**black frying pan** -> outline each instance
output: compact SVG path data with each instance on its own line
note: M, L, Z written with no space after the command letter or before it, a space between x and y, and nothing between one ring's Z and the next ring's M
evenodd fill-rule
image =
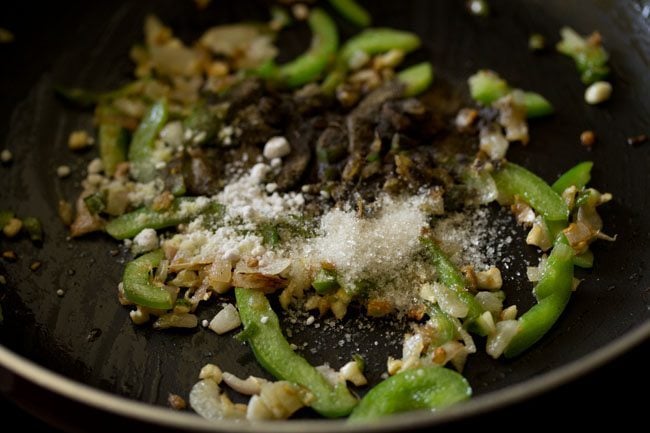
M20 257L16 263L0 262L0 273L7 276L8 284L0 289L0 302L5 316L0 332L0 391L42 416L67 427L92 425L95 430L135 427L139 423L156 424L159 428L197 430L246 430L247 426L212 425L188 414L181 414L135 401L164 405L169 392L187 394L201 366L209 361L240 375L265 375L247 348L231 338L203 331L161 333L133 325L114 295L125 255L110 256L116 244L102 235L70 242L55 213L58 197L74 198L81 170L93 155L72 155L65 147L68 132L91 124L91 115L67 106L53 96L53 86L59 83L97 89L109 89L127 81L131 67L127 55L130 45L141 38L141 23L146 12L155 12L189 41L214 23L264 17L263 3L215 1L207 13L197 14L191 1L84 2L72 0L43 4L36 15L28 3L6 2L0 7L0 25L11 29L18 37L13 45L0 46L0 136L16 157L12 166L0 168L0 207L10 207L21 215L38 215L44 222L47 239L43 247L35 250L27 241L1 241L2 249L14 249ZM472 401L440 414L407 414L368 429L375 431L427 426L479 413L523 398L563 382L615 356L650 335L650 277L645 270L650 257L650 214L648 207L650 144L633 147L626 144L626 137L650 132L650 3L646 1L501 1L491 0L493 14L485 20L468 15L461 0L366 2L377 24L413 30L421 34L425 47L417 56L431 60L437 69L436 86L466 93L465 78L479 68L494 68L516 86L541 92L554 103L557 113L552 118L531 123L532 142L525 150L516 145L509 156L549 180L582 159L595 161L593 185L613 193L616 199L602 213L609 232L619 234L618 242L595 246L597 265L581 277L586 278L557 325L533 350L512 361L494 361L483 355L471 356L465 372L477 395ZM571 60L552 52L535 56L526 49L529 32L540 32L553 42L564 23L584 33L599 29L612 56L614 97L598 108L584 104L583 89ZM352 353L350 348L336 346L342 335L304 332L293 336L295 343L307 342L317 350L302 353L315 365L327 361L338 364ZM370 379L377 382L387 353L399 354L400 337L393 342L384 338L388 326L379 321L374 334L356 341L368 351L378 341L379 347L369 359ZM508 299L526 309L532 302L529 284L515 274L525 270L522 259L507 278ZM255 426L262 431L320 431L352 429L321 420ZM280 42L295 53L305 48L308 34L299 28ZM591 153L580 147L578 137L583 129L594 129L599 139ZM59 181L54 168L65 162L76 170L71 180ZM201 318L209 318L219 306L216 302L201 311ZM28 270L32 259L45 263L36 273ZM535 257L518 241L517 252L526 257ZM63 298L55 295L58 288L66 290ZM345 34L354 29L341 22Z

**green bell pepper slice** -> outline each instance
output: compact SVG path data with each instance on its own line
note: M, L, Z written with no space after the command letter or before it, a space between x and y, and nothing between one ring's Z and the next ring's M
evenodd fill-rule
M344 382L333 386L327 381L323 375L319 372L302 357L294 352L282 333L277 316L263 293L251 289L241 288L236 288L235 293L237 304L244 329L242 336L250 345L258 362L270 373L276 378L289 381L305 387L314 395L315 399L310 406L321 415L332 418L348 415L356 405L358 401L350 392Z
M146 254L128 263L125 268L123 276L123 286L125 298L138 305L153 309L166 310L173 308L174 304L174 296L171 291L162 286L155 285L152 281L151 272L159 265L164 256L163 250L157 250Z
M370 421L392 414L417 410L424 410L435 411L467 399L472 395L472 390L466 379L458 373L449 369L437 366L430 366L403 371L387 379L370 390L359 403L348 419L353 422Z
M129 213L122 215L111 221L106 226L106 230L109 235L116 239L121 240L133 237L145 228L161 229L177 225L191 220L199 215L208 214L215 216L218 218L223 215L224 209L223 205L215 202L210 202L204 205L200 205L196 203L197 199L192 197L182 197L174 199L170 208L163 211L157 211L149 207L143 207Z
M500 195L510 201L516 195L523 199L536 211L549 221L564 221L568 219L569 214L569 210L566 204L560 195L553 190L545 181L526 169L516 164L509 162L505 162L500 169L492 174L498 189Z
M167 121L169 113L168 105L166 101L162 100L153 104L143 118L133 136L128 153L128 158L131 163L131 173L134 178L140 182L148 182L154 179L156 172L155 163L153 159L156 138Z

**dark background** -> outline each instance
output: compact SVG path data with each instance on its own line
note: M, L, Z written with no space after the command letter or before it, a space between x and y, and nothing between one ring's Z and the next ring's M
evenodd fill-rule
M535 431L540 429L563 428L569 425L585 429L589 428L600 429L607 425L616 425L620 432L626 426L640 426L642 432L648 421L648 406L647 391L650 387L650 374L648 374L648 364L650 360L650 341L646 341L626 354L582 378L544 394L519 404L515 405L447 427L443 426L435 427L435 431L464 431L486 428L507 431L511 429L513 424L527 426ZM49 433L58 432L20 409L0 396L0 419L4 426L19 425L22 430Z

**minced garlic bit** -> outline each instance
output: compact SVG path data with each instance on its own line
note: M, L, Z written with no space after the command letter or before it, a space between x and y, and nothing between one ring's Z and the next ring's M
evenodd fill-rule
M309 15L309 10L308 6L302 3L297 3L292 6L291 10L293 15L297 20L302 21L307 19Z
M235 306L231 304L226 304L223 309L220 310L209 323L209 328L217 334L224 334L239 327L241 324L241 320L238 312Z
M93 144L94 140L86 131L82 130L74 131L70 134L68 140L68 146L71 150L76 151L84 149Z
M20 231L23 225L22 221L17 218L11 218L8 223L4 226L2 230L5 236L12 238L16 236Z
M488 270L475 273L477 285L479 289L492 290L499 290L502 286L502 278L500 270L496 267L492 266Z
M611 84L607 82L603 81L597 81L588 87L585 91L584 97L586 102L591 105L595 105L604 102L610 98L613 89Z
M208 363L201 368L199 375L199 379L210 379L214 380L217 384L221 383L223 375L222 370L218 366L214 364Z
M100 158L95 158L88 164L87 168L88 174L98 174L102 172L103 170L103 164Z
M13 160L13 156L12 152L7 149L3 149L0 153L0 162L7 164L11 162Z
M288 155L291 151L290 145L288 141L285 137L281 136L275 136L268 140L265 145L263 150L263 154L266 159L271 160L277 158L281 158Z
M141 254L152 251L159 247L159 242L157 234L155 230L150 228L144 229L134 237L133 242L131 248L133 254Z
M58 177L60 178L64 178L68 177L71 173L71 170L69 166L65 165L62 165L57 167L56 172Z

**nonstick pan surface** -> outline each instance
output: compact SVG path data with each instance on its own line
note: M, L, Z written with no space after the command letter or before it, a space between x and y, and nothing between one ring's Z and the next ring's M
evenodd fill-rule
M2 249L14 249L20 257L16 263L0 262L0 272L8 281L0 290L0 303L5 317L0 329L0 390L49 418L56 418L51 401L86 405L79 418L137 417L140 421L187 429L247 429L229 424L210 425L195 417L138 404L134 401L164 406L169 392L187 395L201 366L210 361L241 376L264 375L248 348L230 337L221 337L201 329L189 332L158 332L131 324L127 310L117 303L115 292L126 256L114 242L101 235L70 241L55 212L59 198L73 199L79 188L82 169L93 156L91 152L77 156L66 150L68 132L91 126L91 114L71 107L55 97L53 87L58 84L101 90L116 87L130 78L129 46L140 40L143 17L153 11L188 41L216 23L264 17L264 3L215 1L207 12L198 13L190 1L85 2L70 0L43 4L36 14L32 5L13 3L0 6L0 24L17 34L14 44L0 46L0 140L16 155L13 164L0 168L0 205L22 215L36 215L43 220L47 238L41 249L26 242L1 240ZM414 57L431 61L437 69L436 85L466 95L465 79L479 68L495 69L513 85L541 92L556 106L555 116L530 123L532 140L525 149L515 145L508 156L549 180L583 159L595 161L592 185L614 194L615 200L602 211L608 233L618 234L617 242L597 244L594 270L577 275L585 279L558 323L544 339L529 352L512 361L495 361L483 355L471 356L464 372L475 390L475 399L441 414L410 414L368 429L377 431L435 424L517 400L564 381L624 351L650 334L650 278L646 268L650 258L650 175L650 145L629 146L626 137L650 133L650 3L635 1L491 1L492 13L487 19L469 16L462 1L366 1L377 24L416 31L423 39L425 47ZM590 107L583 102L584 88L571 60L552 51L536 56L526 48L530 32L539 32L555 43L561 25L570 25L583 34L599 29L611 54L613 98L602 106ZM314 365L327 361L337 365L354 353L351 346L338 344L346 330L324 334L311 328L295 333L292 342L308 345L302 352ZM353 335L354 342L368 357L371 381L378 382L387 354L399 355L401 337L380 321L369 336ZM507 299L525 309L533 302L526 279L524 258L532 260L536 255L524 247L520 231L514 254L522 259L507 274ZM299 421L254 427L261 430L304 431L308 422L310 432L353 428L321 421ZM300 28L280 40L295 54L305 48L309 34ZM584 129L593 129L599 139L590 153L580 146L578 137ZM62 182L55 175L57 165L72 165L74 176ZM200 319L209 318L219 308L217 301L202 310ZM36 398L25 391L35 386L47 389ZM35 273L28 267L34 259L44 263ZM353 28L341 21L342 32L349 35ZM350 318L350 326L362 319Z

